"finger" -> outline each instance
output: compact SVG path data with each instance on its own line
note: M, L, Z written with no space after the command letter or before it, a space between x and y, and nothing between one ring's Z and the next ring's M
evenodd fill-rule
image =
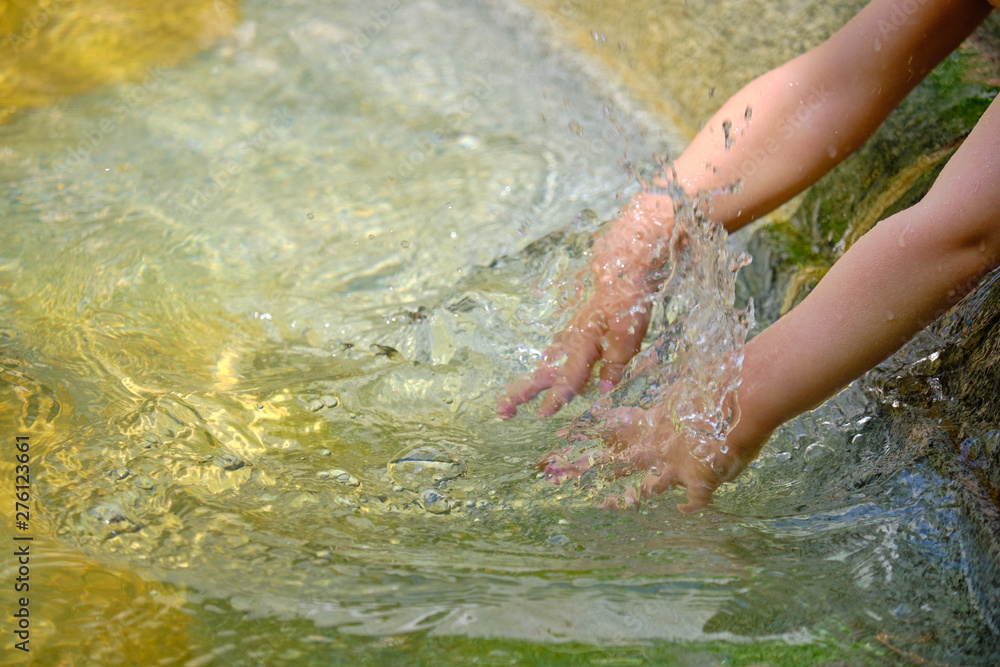
M641 348L642 341L648 329L649 319L648 306L636 312L626 312L612 318L608 323L601 356L604 361L600 373L600 390L606 393L620 382L627 365Z
M573 350L562 367L558 369L555 380L544 396L538 412L540 417L548 417L556 412L584 389L590 377L591 370L599 357L600 351L597 342L599 338L596 327L588 327L565 343L566 350Z
M534 373L524 374L517 377L506 386L506 394L498 398L498 413L505 418L513 417L516 413L517 407L531 400L542 391L550 387L556 375L556 368L546 359L539 363Z
M616 386L620 382L627 364L619 362L606 362L601 367L599 376L600 380L599 386L601 393L607 393Z
M699 481L693 481L687 484L687 504L678 505L679 510L684 513L688 513L702 509L711 503L714 487L708 483Z
M642 481L640 486L643 497L651 497L661 494L669 488L679 483L679 481L671 471L667 471L659 474L648 474Z
M544 464L543 473L545 480L556 484L560 484L567 480L579 478L593 466L602 466L606 458L602 453L591 453L582 455L573 460L569 460L570 450L540 463Z
M622 493L609 496L599 505L603 509L628 510L634 506L637 510L640 508L640 501L634 489L631 488Z

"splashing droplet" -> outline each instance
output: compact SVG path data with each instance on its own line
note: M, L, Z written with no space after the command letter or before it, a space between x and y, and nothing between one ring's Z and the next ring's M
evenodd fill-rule
M729 120L724 120L722 124L724 134L725 144L725 148L728 152L734 140L731 134L732 122Z

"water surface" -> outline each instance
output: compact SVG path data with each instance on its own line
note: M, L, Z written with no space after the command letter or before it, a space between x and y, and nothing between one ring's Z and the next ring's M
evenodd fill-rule
M925 657L945 663L985 663L996 644L965 591L959 512L950 484L913 454L885 457L886 437L858 386L781 430L744 478L720 492L714 508L691 517L676 512L677 492L629 514L600 509L589 489L542 482L532 465L586 400L552 421L497 419L494 400L511 374L531 367L560 321L591 235L636 189L621 163L678 146L547 47L520 12L488 4L417 0L386 10L303 1L248 4L231 38L180 67L151 70L144 81L106 87L19 115L0 129L0 322L3 432L32 436L38 585L35 635L37 661L145 664L170 657L178 664L298 664L361 661L625 664L674 660L682 664L888 663Z

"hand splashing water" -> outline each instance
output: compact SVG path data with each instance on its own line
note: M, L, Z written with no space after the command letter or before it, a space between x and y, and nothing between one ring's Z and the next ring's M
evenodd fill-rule
M707 506L715 489L740 473L753 457L729 450L726 439L739 417L736 399L746 335L753 322L752 302L744 312L733 309L736 273L750 261L745 254L734 256L725 249L726 231L706 218L707 197L691 202L675 184L665 194L641 194L638 201L673 200L673 221L667 241L646 242L646 248L621 247L613 239L635 235L621 232L643 222L644 203L633 206L607 234L612 240L597 244L592 269L597 278L594 297L580 312L594 320L588 309L603 312L616 304L615 321L638 322L644 334L653 302L664 303L661 335L654 344L631 360L619 384L562 432L572 443L547 455L541 463L548 479L556 483L579 477L594 467L605 482L624 477L641 480L638 485L608 496L604 506L627 507L677 484L687 487L687 504L678 507L685 512ZM564 354L574 364L573 350L565 344L589 330L574 326L575 321L550 347L534 375L512 382L507 401L501 400L501 412L510 416L515 406L549 387L560 390L553 358ZM656 257L665 247L669 252L663 271L649 274L649 257ZM616 247L625 254L612 258L615 270L610 270L599 249ZM640 276L623 257L639 257ZM597 351L585 360L587 375L597 356ZM549 396L542 406L542 414L551 414ZM600 276L617 272L617 280L602 281ZM558 403L578 389L567 391L564 384ZM589 335L614 335L605 328ZM606 351L610 345L603 339L599 347ZM602 372L602 391L607 388Z

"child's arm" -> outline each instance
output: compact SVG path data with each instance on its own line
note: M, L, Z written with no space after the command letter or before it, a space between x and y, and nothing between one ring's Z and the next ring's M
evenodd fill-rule
M724 104L675 163L679 181L689 194L720 190L742 179L743 190L737 195L718 194L713 197L713 217L731 232L769 212L806 188L861 146L905 96L989 14L991 8L984 0L934 0L906 3L901 0L875 0L821 45L756 79ZM723 122L731 122L732 145L726 150ZM753 110L749 124L744 119L747 107ZM908 15L903 5L913 8ZM704 168L711 163L715 171Z
M926 197L918 204L884 220L852 246L801 304L747 343L738 398L741 417L727 439L725 452L717 447L712 462L720 472L713 473L709 466L691 457L673 434L669 418L660 420L654 434L638 446L663 472L659 478L644 481L644 493L657 493L676 483L688 486L688 505L681 509L696 509L710 502L711 494L722 482L732 479L755 457L773 429L786 420L812 408L898 349L914 334L966 294L985 273L1000 265L1000 98L993 103L942 172ZM633 456L644 455L633 446Z
M715 195L712 216L731 232L767 212L810 185L863 143L905 95L982 21L991 9L984 0L929 0L923 3L903 3L898 0L875 0L826 42L750 83L725 104L674 163L679 183L690 193L725 189L741 179L744 185L739 193ZM640 194L595 247L591 268L595 278L594 295L546 351L535 373L512 381L498 404L500 414L513 417L517 406L548 390L538 410L541 416L551 415L585 388L595 363L601 361L601 389L606 390L618 382L625 365L639 349L648 325L648 299L656 286L646 277L658 262L657 243L669 236L673 225L673 203L665 196ZM723 123L731 123L728 149Z
M964 143L952 157L922 202L880 222L845 253L803 302L747 344L739 403L747 423L734 430L733 441L758 439L784 421L815 406L902 346L918 331L963 297L983 275L1000 264L1000 99L993 102Z

